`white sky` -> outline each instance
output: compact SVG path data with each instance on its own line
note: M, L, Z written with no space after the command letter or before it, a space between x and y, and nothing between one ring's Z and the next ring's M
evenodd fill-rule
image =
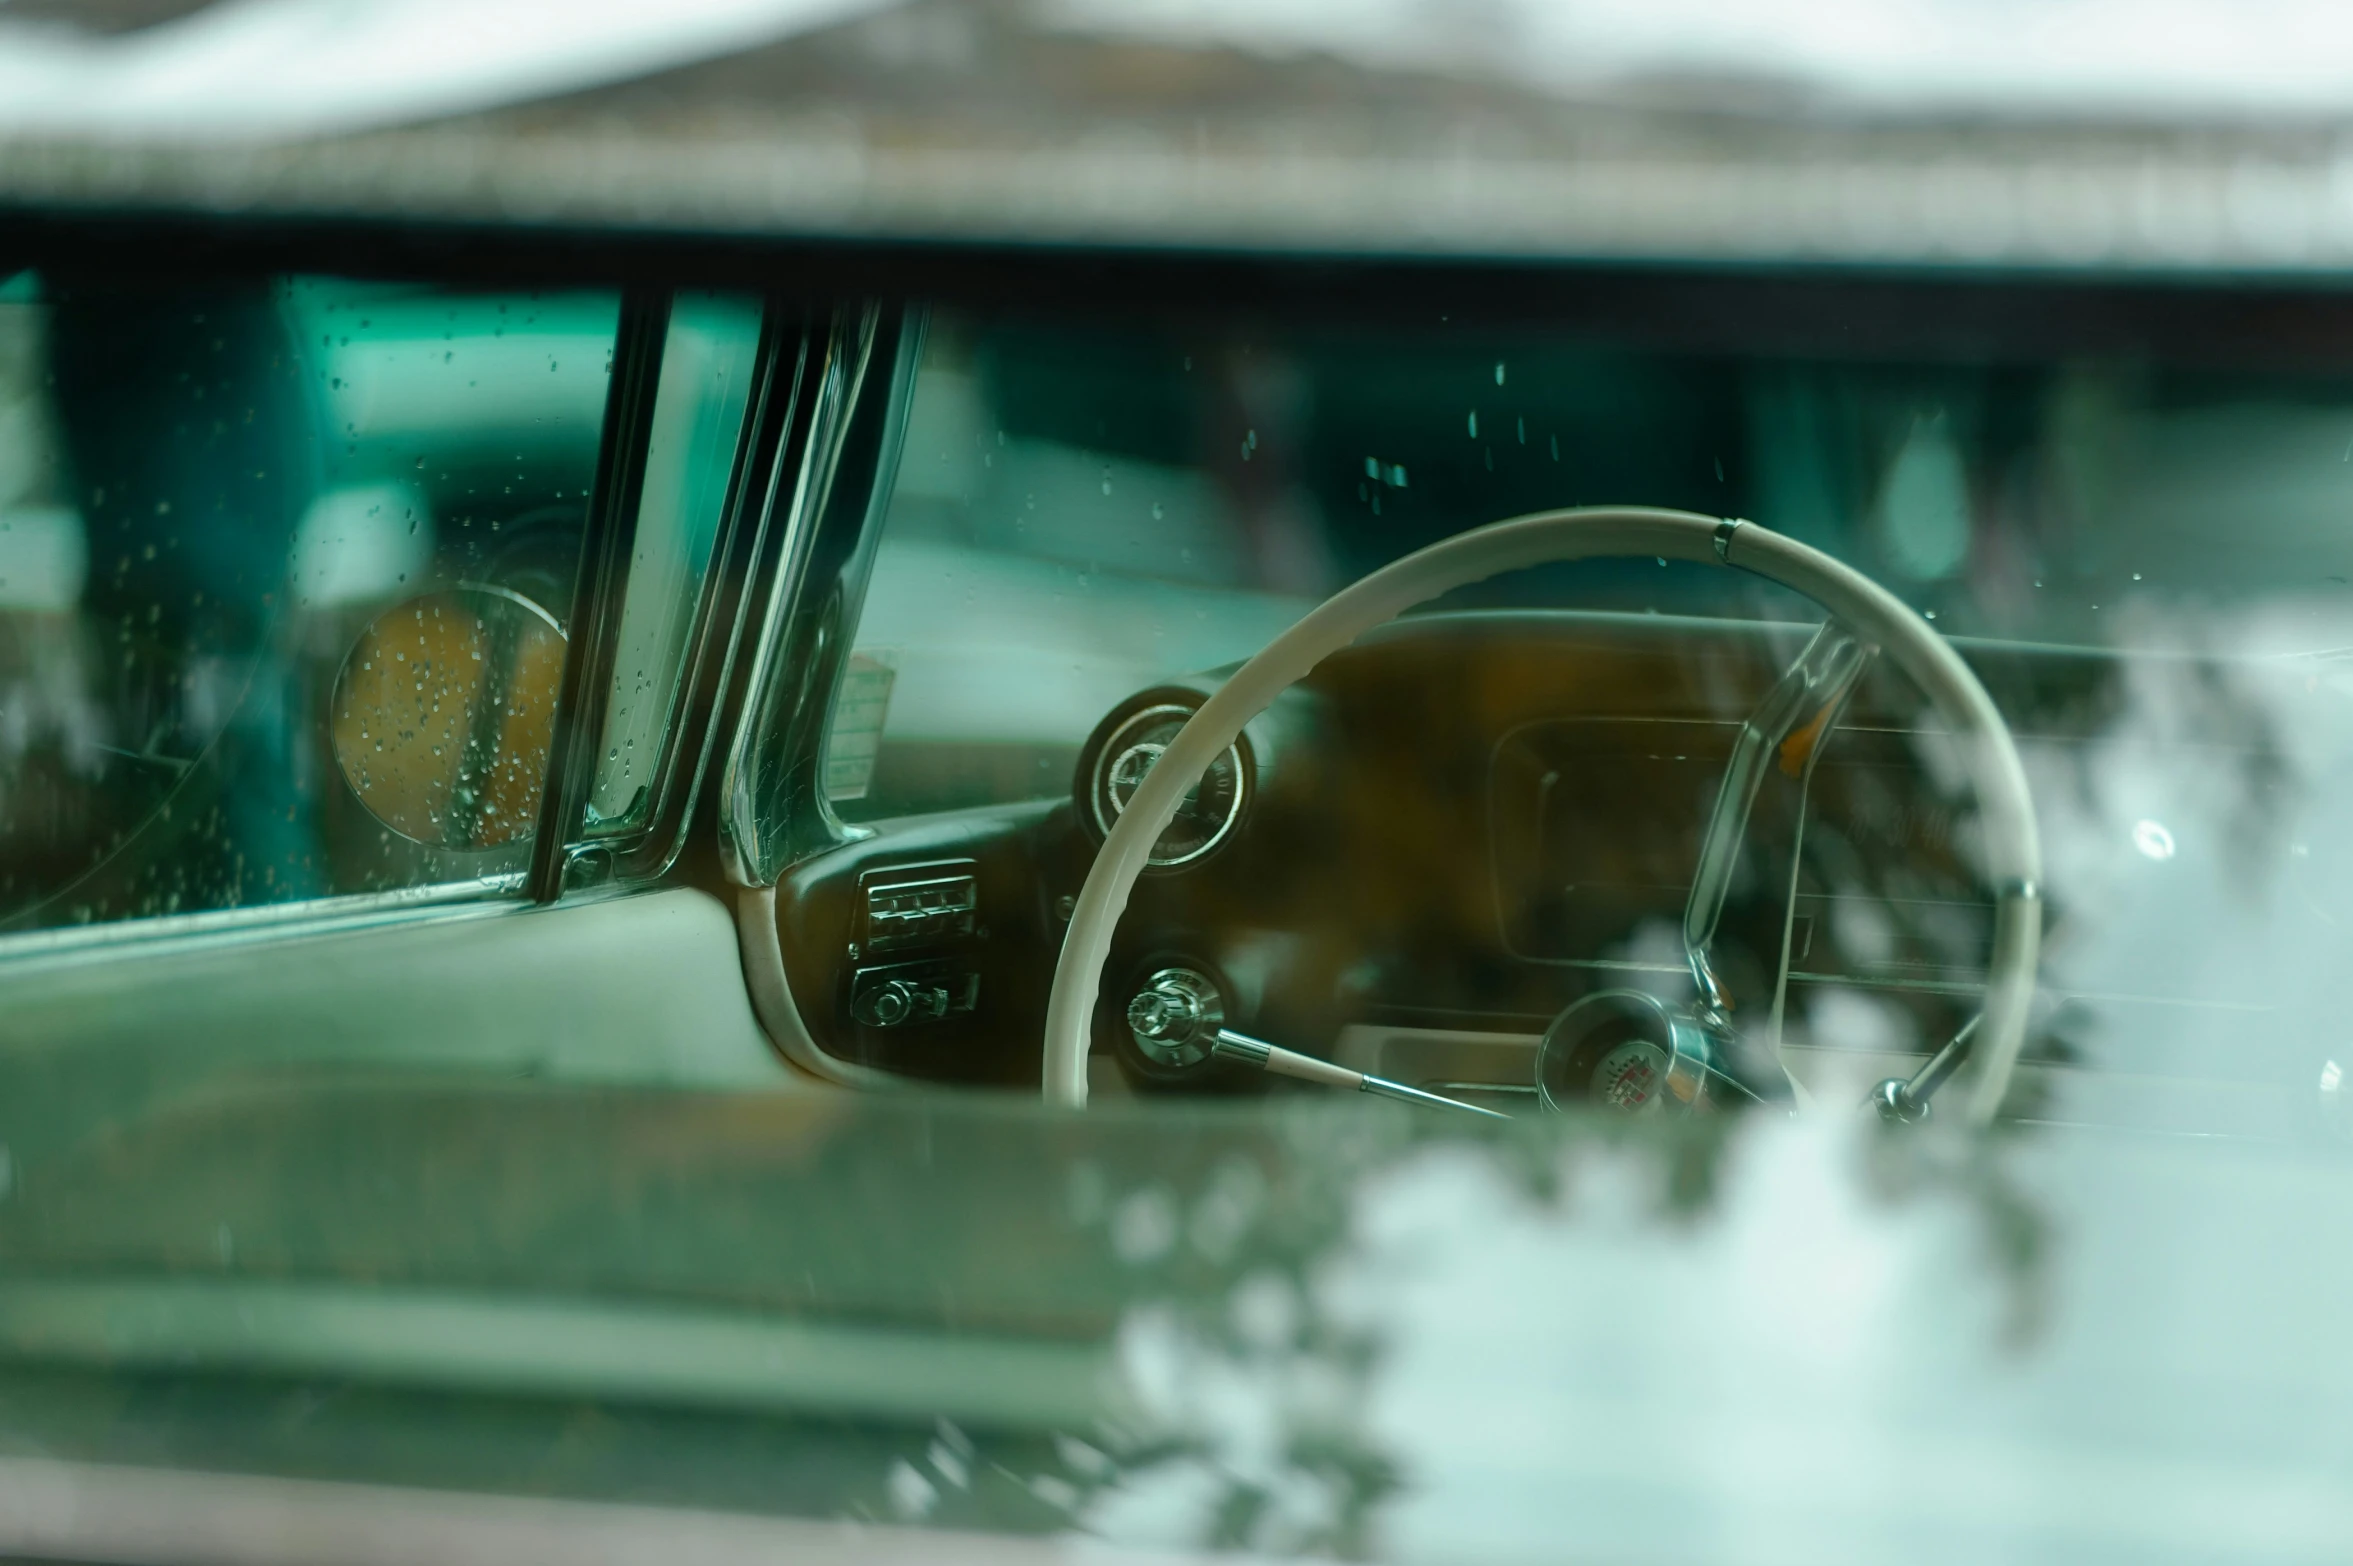
M269 136L352 129L489 107L612 81L727 52L882 7L882 0L225 0L181 21L115 37L90 37L8 18L0 0L0 130Z

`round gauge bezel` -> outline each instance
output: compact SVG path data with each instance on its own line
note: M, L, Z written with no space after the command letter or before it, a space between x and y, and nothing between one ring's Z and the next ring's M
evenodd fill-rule
M1169 720L1188 721L1199 708L1181 701L1156 699L1122 716L1090 750L1084 776L1084 814L1098 842L1107 837L1117 818L1105 816L1110 800L1109 769L1124 751L1123 740L1143 726ZM1253 789L1253 758L1245 736L1227 747L1223 759L1231 763L1235 780L1233 804L1203 844L1179 856L1163 857L1157 850L1147 861L1148 873L1185 869L1204 860L1228 842L1247 813Z

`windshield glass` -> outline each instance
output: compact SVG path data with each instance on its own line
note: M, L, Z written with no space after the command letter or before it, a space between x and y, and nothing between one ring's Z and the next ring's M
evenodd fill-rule
M2353 846L2332 804L2353 770L2353 688L2338 670L2353 637L2353 547L2336 514L2352 487L2353 384L2340 374L2107 360L1795 358L1645 348L1590 333L1202 331L942 313L930 326L863 614L835 707L826 784L844 821L877 825L927 812L1067 800L1096 837L1116 812L1087 791L1132 789L1090 745L1162 745L1177 726L1117 728L1148 690L1218 676L1341 585L1416 548L1486 522L1563 505L1631 502L1754 519L1855 565L1957 641L2019 738L2047 848L2045 991L2030 1059L2263 1085L2268 1121L2304 1116L2337 1046L2311 1029L2339 960ZM1363 974L1339 954L1298 1023L1329 1039L1353 1023L1445 1020L1473 1032L1533 1031L1577 989L1505 982L1516 961L1641 974L1672 991L1686 958L1677 924L1736 730L1763 692L1724 661L1785 666L1819 609L1754 576L1643 558L1524 571L1419 607L1383 645L1512 610L1569 615L1517 665L1429 639L1420 679L1349 698L1328 687L1319 739L1285 741L1284 767L1317 769L1324 852L1422 864ZM1919 693L1879 661L1802 800L1760 803L1725 920L1750 1007L1811 1046L1877 1059L1932 1048L1959 1025L1989 937L1972 799L1931 743ZM1170 884L1169 932L1232 916L1297 938L1326 916L1214 908ZM1407 753L1433 777L1455 831L1404 809L1393 768ZM1190 884L1275 875L1272 863L1221 847ZM1222 810L1216 772L1186 810ZM2169 1126L2213 1112L2180 1104L2153 1114ZM1351 814L1381 800L1387 829Z
M1954 636L2105 651L2330 658L2349 645L2353 543L2336 516L2352 482L2353 382L2342 375L2193 371L2134 361L1984 365L1732 357L1462 332L1416 341L1318 332L1259 338L946 316L933 321L859 639L862 654L897 671L873 782L847 767L833 790L851 819L1058 787L1102 707L1152 680L1240 660L1324 596L1379 565L1462 529L1537 510L1615 502L1751 518L1857 565ZM1808 614L1762 583L1701 571L1595 562L1455 599L1667 614Z

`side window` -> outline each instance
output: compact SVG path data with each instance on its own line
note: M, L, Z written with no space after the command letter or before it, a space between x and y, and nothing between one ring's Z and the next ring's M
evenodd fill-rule
M314 279L130 290L21 276L0 284L0 932L450 884L495 890L526 862L592 483L619 310L615 294L481 294Z

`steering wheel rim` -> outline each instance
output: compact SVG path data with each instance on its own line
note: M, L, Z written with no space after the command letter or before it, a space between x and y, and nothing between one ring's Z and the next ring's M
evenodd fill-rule
M1092 1017L1113 935L1153 847L1189 790L1252 719L1324 659L1411 607L1470 583L1531 566L1622 556L1663 558L1743 570L1804 594L1879 648L1920 686L1947 725L1975 789L1985 827L1985 867L1996 893L1994 938L1976 1047L1983 1068L1967 1117L1982 1126L1999 1110L2028 1024L2041 931L2041 856L2033 803L2013 737L1983 686L1941 634L1885 588L1821 551L1752 523L1668 509L1610 506L1527 514L1449 537L1368 574L1316 607L1244 664L1186 723L1148 774L1098 851L1068 924L1048 1003L1041 1088L1048 1103L1080 1108L1086 1101Z

